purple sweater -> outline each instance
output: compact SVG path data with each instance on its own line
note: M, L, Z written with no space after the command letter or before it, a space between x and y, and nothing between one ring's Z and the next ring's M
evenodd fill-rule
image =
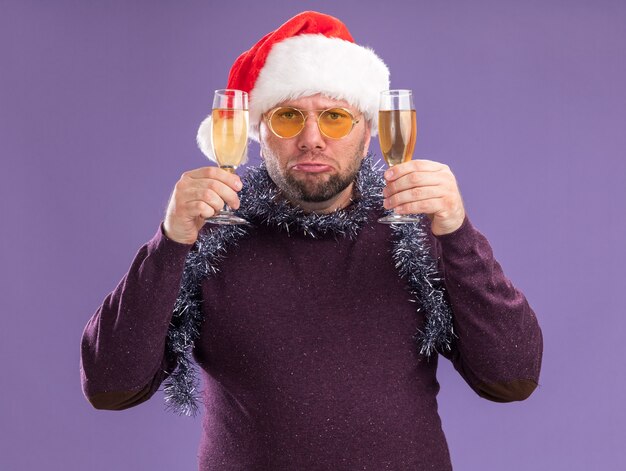
M429 360L420 355L412 337L425 322L391 259L390 227L375 222L374 215L355 239L330 237L315 239L260 225L228 252L218 275L204 281L202 290L205 319L193 356L202 368L204 411L199 470L221 470L450 470L450 457L437 409L437 354ZM524 400L538 385L542 353L542 334L535 315L524 297L504 275L485 237L466 218L459 230L440 237L431 235L432 249L443 271L458 337L453 351L444 353L473 390L482 397L499 402ZM161 225L153 238L139 250L127 274L89 320L82 336L81 378L84 394L95 408L121 410L147 401L156 391L172 366L164 357L165 340L186 257L192 246L168 240Z

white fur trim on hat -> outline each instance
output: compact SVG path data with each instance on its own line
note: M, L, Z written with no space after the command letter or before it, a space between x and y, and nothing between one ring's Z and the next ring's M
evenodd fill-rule
M213 151L212 140L212 116L208 115L201 123L197 131L196 140L198 146L205 156L212 161L218 163ZM248 154L248 148L246 147L245 154L240 164L241 166L247 162Z
M370 49L339 38L330 38L320 34L303 34L283 40L273 46L250 94L250 137L258 142L259 123L262 114L281 102L301 97L322 94L334 99L344 100L361 111L372 124L372 135L376 135L380 92L389 88L389 70L382 60Z
M211 160L215 162L216 160L212 148L212 130L211 126L212 118L209 114L201 123L198 129L196 139L197 144L200 149L205 156Z

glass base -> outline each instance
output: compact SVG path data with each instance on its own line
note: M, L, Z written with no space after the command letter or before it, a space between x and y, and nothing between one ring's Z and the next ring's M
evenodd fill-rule
M234 214L233 212L225 210L221 210L220 212L210 218L206 218L206 223L221 225L251 225L251 223L244 219Z
M378 223L389 224L399 224L414 223L421 222L421 218L417 215L400 215L395 213L378 219Z

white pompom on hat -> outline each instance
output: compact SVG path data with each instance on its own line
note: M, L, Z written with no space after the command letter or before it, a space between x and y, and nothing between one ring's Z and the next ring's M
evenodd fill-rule
M259 125L264 113L283 101L320 94L339 100L344 100L361 111L372 124L372 135L376 135L380 92L389 88L389 71L386 65L371 49L356 44L345 25L337 18L316 12L306 11L295 16L274 31L266 35L250 49L240 55L231 68L226 88L243 90L249 93L250 138L259 141ZM200 124L197 135L198 145L205 155L214 160L211 143L211 115Z

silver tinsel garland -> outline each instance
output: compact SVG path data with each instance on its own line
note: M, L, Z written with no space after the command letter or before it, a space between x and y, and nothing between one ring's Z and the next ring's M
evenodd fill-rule
M246 226L219 226L205 225L188 255L166 342L166 355L177 364L164 383L166 407L182 415L196 415L200 398L197 376L192 358L192 350L203 322L201 291L202 280L217 273L219 264L229 248L250 231ZM330 234L354 238L373 211L379 211L382 206L382 191L385 183L381 171L368 155L364 160L357 177L354 201L349 207L329 214L304 213L301 209L288 203L270 178L264 165L250 168L243 180L243 188L239 195L241 204L237 214L256 224L265 224L288 232L299 231L312 238ZM418 311L425 310L426 320L424 331L419 331L415 336L420 353L428 357L438 349L450 349L454 337L451 308L446 300L444 283L438 272L436 260L432 256L423 223L392 225L393 239L392 256L401 277L405 279L419 306Z

